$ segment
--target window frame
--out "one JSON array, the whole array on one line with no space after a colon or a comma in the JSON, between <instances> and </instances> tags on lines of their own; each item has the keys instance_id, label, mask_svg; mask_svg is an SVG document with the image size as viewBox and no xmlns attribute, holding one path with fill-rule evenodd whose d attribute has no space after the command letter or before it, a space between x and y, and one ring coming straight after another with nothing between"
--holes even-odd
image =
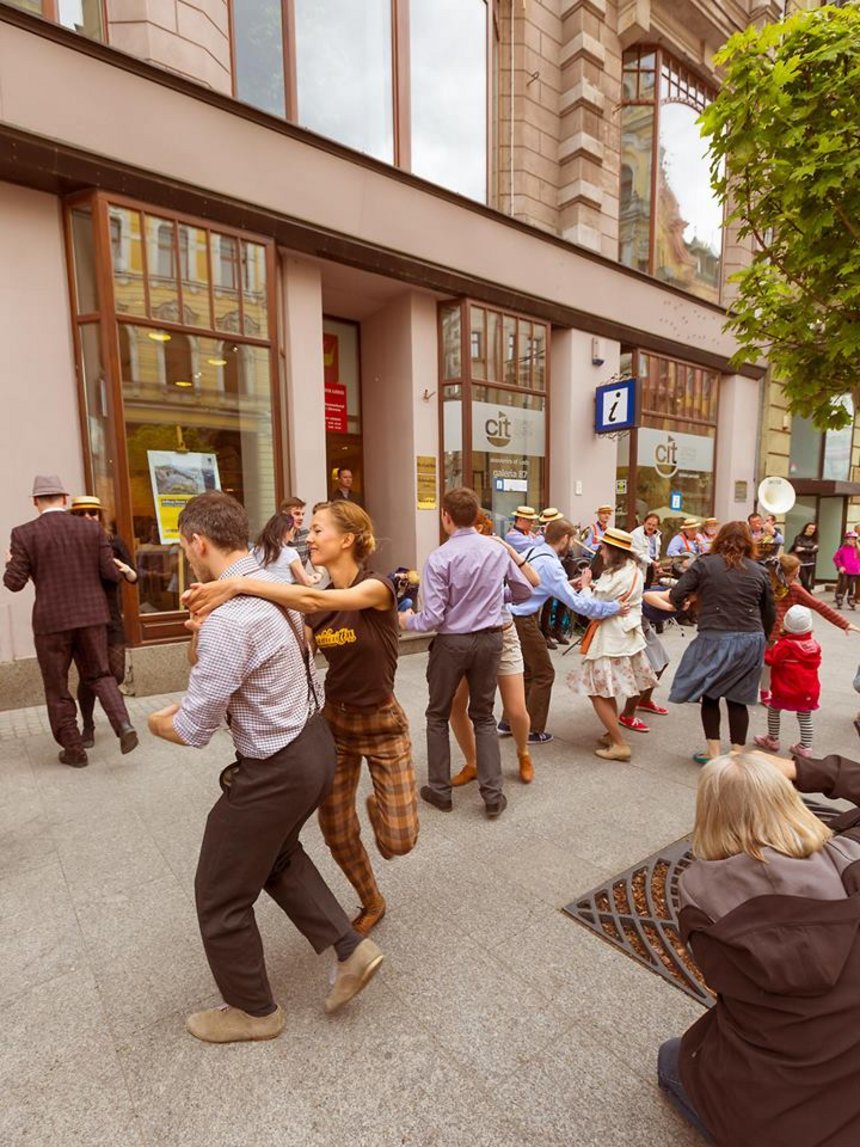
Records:
<instances>
[{"instance_id":1,"label":"window frame","mask_svg":"<svg viewBox=\"0 0 860 1147\"><path fill-rule=\"evenodd\" d=\"M393 153L392 166L411 173L411 93L410 0L389 0L391 15L391 83L393 138ZM494 155L494 97L498 86L495 71L496 57L495 44L500 35L498 0L473 0L486 6L485 47L487 62L485 92L485 131L486 141L484 206L492 206ZM282 53L285 99L283 117L287 122L301 127L298 118L295 0L281 0ZM228 0L228 22L231 63L231 96L242 102L237 90L236 45L234 8L235 0Z\"/></svg>"},{"instance_id":2,"label":"window frame","mask_svg":"<svg viewBox=\"0 0 860 1147\"><path fill-rule=\"evenodd\" d=\"M514 394L526 394L542 399L545 423L544 464L540 499L542 507L547 505L551 459L551 353L552 327L549 322L526 313L504 309L472 296L440 300L437 306L438 411L439 464L437 470L440 501L446 490L444 457L446 453L444 420L446 388L460 386L463 483L473 487L473 416L474 390L475 386ZM472 372L470 311L473 306L486 312L493 311L499 315L504 363L504 319L509 318L516 320L515 337L518 348L521 322L544 327L546 333L544 355L544 389L485 378L474 378ZM458 376L445 377L445 350L442 318L443 309L459 306L460 322L460 372ZM531 381L534 376L534 362L532 358L530 367ZM446 540L440 524L440 540ZM487 325L485 321L485 353ZM483 361L490 361L487 353Z\"/></svg>"},{"instance_id":3,"label":"window frame","mask_svg":"<svg viewBox=\"0 0 860 1147\"><path fill-rule=\"evenodd\" d=\"M653 109L651 152L648 257L648 267L645 273L656 279L656 225L661 107L665 103L684 103L700 112L719 94L715 86L658 43L647 42L632 45L622 52L621 128L623 137L623 114L626 107L641 106ZM723 220L721 224L720 275L717 305L721 305L723 294L723 264L725 248L725 208L723 208ZM661 85L665 67L669 69L669 88L679 88L677 97L670 97L664 102L661 97ZM654 80L653 95L649 97L640 97L642 74L653 71ZM636 98L626 98L624 92L624 77L632 72L636 77ZM642 59L649 55L654 55L654 68L642 69ZM619 176L619 215L621 210L621 184L624 168L622 151L622 161ZM682 98L681 87L686 87L689 96L691 87L698 99ZM670 283L694 298L700 297L687 289ZM633 68L626 62L636 52L636 64ZM619 228L618 260L621 264L621 233Z\"/></svg>"},{"instance_id":4,"label":"window frame","mask_svg":"<svg viewBox=\"0 0 860 1147\"><path fill-rule=\"evenodd\" d=\"M62 27L66 25L61 25L59 19L58 0L41 0L42 6L41 14L34 13L30 14ZM106 0L97 0L101 16L102 38L95 42L110 44L107 5ZM9 0L11 6L17 8L13 0ZM74 29L67 29L73 32Z\"/></svg>"},{"instance_id":5,"label":"window frame","mask_svg":"<svg viewBox=\"0 0 860 1147\"><path fill-rule=\"evenodd\" d=\"M276 505L285 497L285 447L283 428L284 407L279 382L280 345L277 306L277 267L275 241L269 237L227 226L133 198L90 189L67 197L63 202L65 247L78 396L78 408L86 490L95 491L94 460L89 436L80 327L98 322L102 368L104 375L108 416L114 435L116 455L113 479L117 533L128 544L134 537L131 483L129 472L119 332L120 325L133 325L198 337L223 339L267 349L269 356L273 456L276 461L274 479ZM213 297L211 232L235 238L241 263L241 241L260 244L266 251L268 331L267 339L245 334L240 312L240 332L227 332L211 327L195 327L150 317L148 304L144 315L127 315L117 312L113 280L112 239L110 208L114 206L141 213L142 280L148 301L148 275L145 215L172 223L175 243L182 223L209 232L209 299ZM184 627L185 611L178 610L141 614L135 593L124 585L124 617L129 646L187 640L189 635ZM84 313L78 311L71 218L74 208L88 207L92 219L97 311ZM180 273L176 278L181 316L183 282ZM210 319L215 317L210 305Z\"/></svg>"}]
</instances>

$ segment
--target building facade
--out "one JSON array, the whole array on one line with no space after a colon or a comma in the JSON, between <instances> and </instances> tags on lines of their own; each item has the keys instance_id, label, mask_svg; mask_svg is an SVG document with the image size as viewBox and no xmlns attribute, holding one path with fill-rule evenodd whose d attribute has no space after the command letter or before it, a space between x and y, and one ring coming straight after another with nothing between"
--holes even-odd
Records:
<instances>
[{"instance_id":1,"label":"building facade","mask_svg":"<svg viewBox=\"0 0 860 1147\"><path fill-rule=\"evenodd\" d=\"M438 497L450 485L470 483L500 526L518 503L553 504L584 526L599 503L614 500L621 525L656 507L668 524L688 514L745 515L752 508L760 459L762 371L729 366L736 346L723 329L729 274L748 258L713 202L695 119L719 85L711 57L733 30L778 15L776 5L635 0L65 0L0 0L0 317L6 349L0 534L27 517L32 473L59 471L74 490L98 494L141 568L140 585L124 603L138 688L159 682L184 633L179 600L188 576L176 539L174 518L189 492L220 487L242 499L257 530L287 493L315 502L330 494L337 466L348 465L378 530L380 569L420 564L439 539ZM639 427L616 439L594 434L594 387L621 376L638 379ZM10 681L32 653L27 594L0 598L0 661Z\"/></svg>"}]
</instances>

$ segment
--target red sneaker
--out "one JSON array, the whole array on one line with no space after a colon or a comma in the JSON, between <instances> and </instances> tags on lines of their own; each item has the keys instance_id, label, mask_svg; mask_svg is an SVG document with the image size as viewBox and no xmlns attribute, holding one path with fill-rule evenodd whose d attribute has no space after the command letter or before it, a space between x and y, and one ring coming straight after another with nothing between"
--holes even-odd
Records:
<instances>
[{"instance_id":1,"label":"red sneaker","mask_svg":"<svg viewBox=\"0 0 860 1147\"><path fill-rule=\"evenodd\" d=\"M669 711L667 708L660 705L651 700L651 701L641 703L636 706L637 710L646 711L656 715L667 715Z\"/></svg>"},{"instance_id":2,"label":"red sneaker","mask_svg":"<svg viewBox=\"0 0 860 1147\"><path fill-rule=\"evenodd\" d=\"M644 733L650 732L649 726L644 722L638 718L634 717L628 717L621 715L618 719L620 725L633 731Z\"/></svg>"}]
</instances>

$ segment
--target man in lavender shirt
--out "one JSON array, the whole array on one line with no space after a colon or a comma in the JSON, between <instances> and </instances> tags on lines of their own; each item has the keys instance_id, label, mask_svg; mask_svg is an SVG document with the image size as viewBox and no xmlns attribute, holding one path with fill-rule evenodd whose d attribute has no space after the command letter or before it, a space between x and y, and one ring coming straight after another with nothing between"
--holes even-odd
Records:
<instances>
[{"instance_id":1,"label":"man in lavender shirt","mask_svg":"<svg viewBox=\"0 0 860 1147\"><path fill-rule=\"evenodd\" d=\"M443 495L441 519L448 540L428 557L422 577L423 609L417 614L410 611L399 614L401 628L417 632L435 631L427 666L429 694L427 712L428 784L420 789L421 798L443 812L452 810L449 722L452 699L464 675L469 685L469 715L475 729L478 782L488 818L499 817L508 803L502 791L501 759L493 712L497 674L502 648L502 612L507 584L513 602L525 602L531 597L531 587L506 548L490 538L482 536L474 527L481 506L476 494L468 488L457 488Z\"/></svg>"}]
</instances>

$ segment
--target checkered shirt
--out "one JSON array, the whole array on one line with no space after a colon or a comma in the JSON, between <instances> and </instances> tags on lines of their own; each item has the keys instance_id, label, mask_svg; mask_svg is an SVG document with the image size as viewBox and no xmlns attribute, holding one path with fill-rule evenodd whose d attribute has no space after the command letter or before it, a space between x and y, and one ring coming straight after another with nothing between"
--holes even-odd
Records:
<instances>
[{"instance_id":1,"label":"checkered shirt","mask_svg":"<svg viewBox=\"0 0 860 1147\"><path fill-rule=\"evenodd\" d=\"M300 647L283 611L271 603L249 596L237 596L207 615L198 634L197 663L191 672L187 691L173 722L176 733L188 744L197 748L207 745L226 714L236 750L243 757L265 760L296 739L315 707ZM248 555L231 564L221 577L247 575L266 580L276 580L260 568L254 558ZM324 703L323 691L311 659L310 674L320 708ZM302 616L291 611L298 633L304 633Z\"/></svg>"}]
</instances>

